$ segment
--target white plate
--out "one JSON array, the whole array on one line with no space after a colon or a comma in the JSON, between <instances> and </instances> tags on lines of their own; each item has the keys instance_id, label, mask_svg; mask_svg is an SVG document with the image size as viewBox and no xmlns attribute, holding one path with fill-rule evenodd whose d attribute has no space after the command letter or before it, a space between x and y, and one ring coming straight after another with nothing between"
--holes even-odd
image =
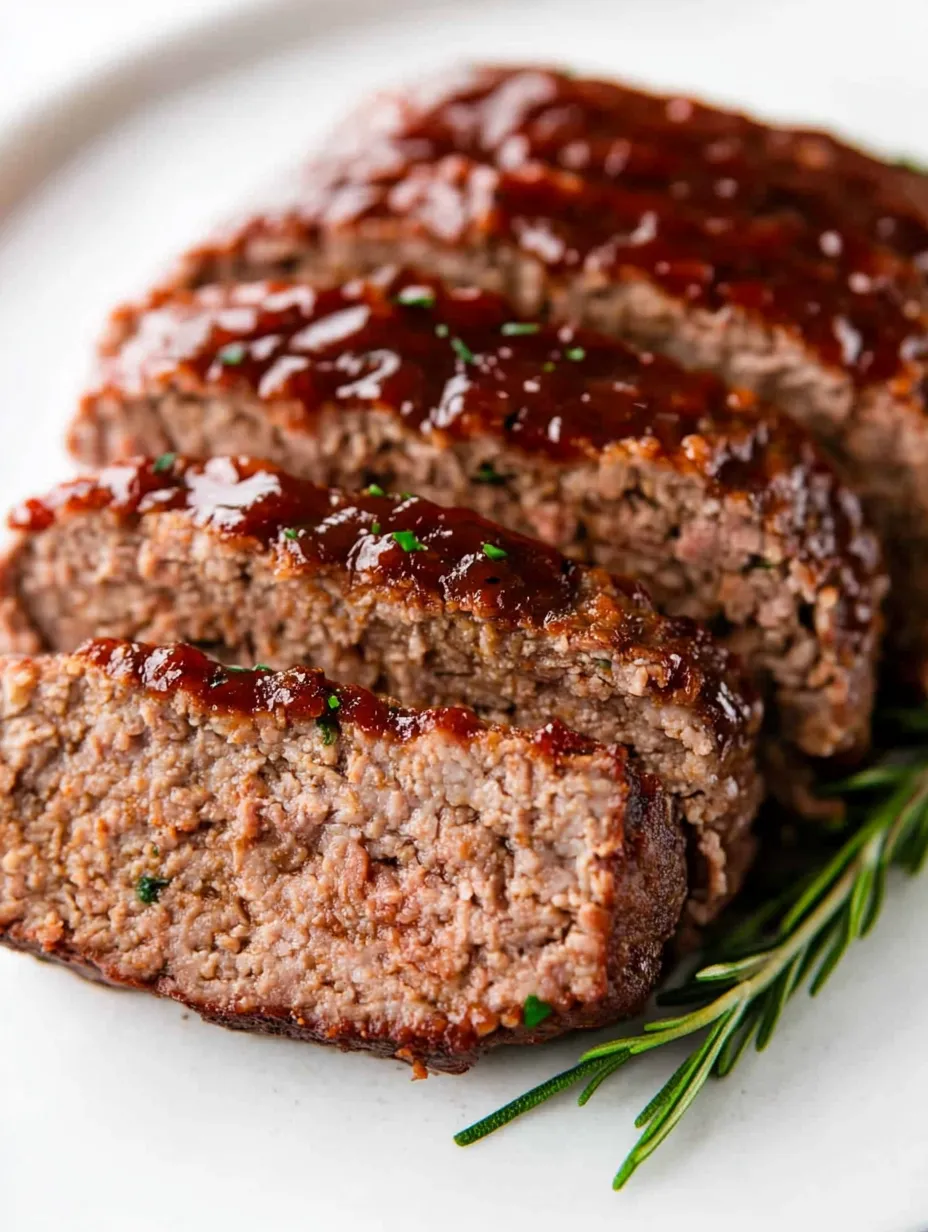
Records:
<instances>
[{"instance_id":1,"label":"white plate","mask_svg":"<svg viewBox=\"0 0 928 1232\"><path fill-rule=\"evenodd\" d=\"M633 1117L677 1060L658 1055L624 1070L581 1112L566 1098L467 1152L452 1145L451 1133L574 1059L580 1042L497 1054L464 1078L411 1083L405 1067L365 1057L223 1032L165 1002L107 991L16 955L0 952L0 1226L4 1232L270 1228L341 1229L584 1228L815 1229L901 1232L928 1226L928 1006L926 885L896 881L880 929L848 957L819 1001L797 1000L764 1057L749 1056L727 1083L715 1085L621 1196L609 1191L611 1173L634 1139ZM602 2L320 3L305 1L244 11L195 36L167 42L50 103L28 127L0 134L0 477L5 504L67 473L60 433L83 381L93 340L109 305L145 286L166 259L307 149L316 135L370 86L462 56L559 60L729 99L779 115L825 121L886 148L924 154L926 5L888 2L862 12L844 3Z\"/></svg>"}]
</instances>

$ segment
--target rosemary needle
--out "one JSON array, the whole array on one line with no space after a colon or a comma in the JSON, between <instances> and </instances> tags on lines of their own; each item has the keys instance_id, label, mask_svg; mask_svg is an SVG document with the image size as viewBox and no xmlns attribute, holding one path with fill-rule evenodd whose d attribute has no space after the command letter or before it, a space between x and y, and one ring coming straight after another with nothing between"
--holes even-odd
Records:
<instances>
[{"instance_id":1,"label":"rosemary needle","mask_svg":"<svg viewBox=\"0 0 928 1232\"><path fill-rule=\"evenodd\" d=\"M663 997L665 1003L696 1006L688 1012L646 1023L640 1035L617 1039L588 1050L573 1068L563 1071L455 1136L458 1145L470 1145L579 1081L586 1080L578 1102L583 1106L606 1079L635 1056L700 1032L702 1040L639 1115L635 1124L643 1132L615 1175L612 1186L619 1190L667 1137L689 1109L710 1076L726 1077L751 1042L759 1052L768 1045L788 999L803 985L817 995L840 961L852 940L865 936L876 922L882 904L887 870L894 864L914 875L928 862L928 753L921 753L918 761L888 759L829 789L854 798L867 791L877 796L862 822L826 864L768 905L727 939L724 959L703 964L684 985ZM921 726L913 714L908 730Z\"/></svg>"}]
</instances>

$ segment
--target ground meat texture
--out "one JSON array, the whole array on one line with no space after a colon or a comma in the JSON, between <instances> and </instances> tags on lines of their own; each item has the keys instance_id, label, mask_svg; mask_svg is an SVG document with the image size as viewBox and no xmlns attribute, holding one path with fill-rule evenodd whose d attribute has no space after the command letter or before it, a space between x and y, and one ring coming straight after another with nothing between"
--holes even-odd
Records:
<instances>
[{"instance_id":1,"label":"ground meat texture","mask_svg":"<svg viewBox=\"0 0 928 1232\"><path fill-rule=\"evenodd\" d=\"M169 456L153 462L131 462L64 486L41 501L29 501L13 518L25 531L3 565L2 638L8 648L27 651L71 649L89 634L162 642L194 641L229 662L280 667L301 662L316 663L336 677L386 691L408 705L469 703L493 719L535 728L556 716L578 731L635 747L647 769L659 773L694 828L692 918L707 920L735 889L744 861L727 859L749 832L762 788L754 759L762 706L735 660L693 621L661 617L639 586L569 560L551 548L490 523L469 510L443 508L415 497L346 494L294 478L265 463L223 457L197 464Z\"/></svg>"},{"instance_id":2,"label":"ground meat texture","mask_svg":"<svg viewBox=\"0 0 928 1232\"><path fill-rule=\"evenodd\" d=\"M97 640L72 655L0 659L0 940L119 983L169 996L222 1024L367 1049L454 1072L466 1069L479 1051L497 1044L540 1040L576 1026L600 1025L639 1010L659 975L662 948L676 924L685 892L684 843L672 804L655 780L637 769L624 750L579 738L555 723L535 733L489 726L464 709L406 712L356 687L335 685L313 668L231 674L195 649ZM532 997L551 1009L540 1026L523 1020Z\"/></svg>"},{"instance_id":3,"label":"ground meat texture","mask_svg":"<svg viewBox=\"0 0 928 1232\"><path fill-rule=\"evenodd\" d=\"M357 488L373 480L388 491L412 490L433 500L469 506L519 531L536 535L571 555L642 579L664 611L706 621L743 657L770 698L770 729L796 751L818 758L849 754L868 743L884 580L875 537L864 527L859 504L803 429L747 394L733 394L713 376L688 373L669 361L641 354L599 333L514 319L511 304L494 293L450 290L433 280L410 273L326 290L258 283L161 297L141 319L118 313L98 389L86 398L71 433L74 450L95 465L126 454L179 451L201 456L249 450L319 482Z\"/></svg>"},{"instance_id":4,"label":"ground meat texture","mask_svg":"<svg viewBox=\"0 0 928 1232\"><path fill-rule=\"evenodd\" d=\"M776 134L749 123L732 156L734 175L714 175L712 161L726 146L711 147L709 109L655 99L633 167L653 150L652 170L620 175L619 159L626 146L621 109L573 100L537 114L516 100L504 120L498 92L487 116L480 99L494 92L491 84L470 101L451 92L446 106L398 108L381 132L369 127L366 154L346 139L339 158L328 152L303 176L293 202L249 220L189 254L175 273L174 285L298 275L353 276L399 260L459 282L503 291L525 313L594 326L754 391L804 424L826 445L863 498L885 542L894 585L890 598L892 660L902 674L928 684L928 429L925 413L925 177L885 166L816 134ZM732 118L721 115L717 127L727 141Z\"/></svg>"}]
</instances>

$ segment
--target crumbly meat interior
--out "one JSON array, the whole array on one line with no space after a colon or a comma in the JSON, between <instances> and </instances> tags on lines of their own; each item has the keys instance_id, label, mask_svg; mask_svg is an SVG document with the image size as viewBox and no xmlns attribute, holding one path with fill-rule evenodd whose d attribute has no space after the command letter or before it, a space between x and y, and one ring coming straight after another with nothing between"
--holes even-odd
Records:
<instances>
[{"instance_id":1,"label":"crumbly meat interior","mask_svg":"<svg viewBox=\"0 0 928 1232\"><path fill-rule=\"evenodd\" d=\"M684 884L682 840L665 800L643 804L634 777L629 788L607 750L554 763L522 733L490 729L465 742L435 730L404 743L346 728L329 744L317 723L209 714L181 693L167 698L126 687L74 657L0 662L0 928L8 942L88 964L110 980L149 987L230 1023L264 1017L340 1043L407 1048L411 1057L466 1053L519 1028L525 999L534 994L563 1013L620 1015L638 1008L658 973L662 945L674 927Z\"/></svg>"}]
</instances>

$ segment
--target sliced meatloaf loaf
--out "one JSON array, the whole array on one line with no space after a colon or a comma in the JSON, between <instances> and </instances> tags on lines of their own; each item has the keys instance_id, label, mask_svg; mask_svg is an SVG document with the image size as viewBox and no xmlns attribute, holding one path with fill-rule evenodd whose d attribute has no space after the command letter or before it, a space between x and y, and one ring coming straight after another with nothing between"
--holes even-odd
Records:
<instances>
[{"instance_id":1,"label":"sliced meatloaf loaf","mask_svg":"<svg viewBox=\"0 0 928 1232\"><path fill-rule=\"evenodd\" d=\"M676 925L685 891L684 843L672 804L655 779L638 770L623 749L580 738L555 722L534 733L487 725L465 708L405 711L357 687L334 685L314 668L233 673L189 646L155 647L106 640L87 643L73 655L0 658L0 941L127 985L170 996L221 1024L372 1050L436 1068L460 1072L487 1046L544 1039L576 1026L601 1024L639 1010L659 974L662 948Z\"/></svg>"},{"instance_id":2,"label":"sliced meatloaf loaf","mask_svg":"<svg viewBox=\"0 0 928 1232\"><path fill-rule=\"evenodd\" d=\"M464 283L505 291L521 312L594 326L755 391L808 426L832 452L865 500L884 539L895 584L891 597L894 659L906 674L928 684L928 431L924 406L926 340L924 263L909 254L922 242L873 238L883 215L873 203L873 228L850 207L841 215L838 198L856 196L843 185L832 192L834 215L779 199L775 176L763 204L720 187L714 194L682 191L699 170L691 153L682 155L680 175L649 182L567 169L538 157L525 161L481 148L466 103L444 113L445 129L435 142L405 139L405 129L370 136L374 156L322 159L305 174L295 201L237 226L189 254L175 273L179 285L296 275L351 276L397 260ZM525 125L517 119L505 147L534 149L532 137L519 144ZM921 178L887 169L885 182L923 184ZM656 148L676 169L674 143ZM744 179L753 183L766 178L754 165ZM584 113L579 107L576 139L582 146ZM418 113L413 112L409 134L417 133ZM882 180L873 172L875 204ZM890 230L903 214L888 213Z\"/></svg>"},{"instance_id":3,"label":"sliced meatloaf loaf","mask_svg":"<svg viewBox=\"0 0 928 1232\"><path fill-rule=\"evenodd\" d=\"M660 617L639 586L571 561L549 546L505 530L467 510L442 508L415 497L346 494L294 478L266 464L225 457L194 464L168 455L156 461L113 466L99 476L65 485L41 501L28 502L13 518L25 531L3 566L2 622L7 646L31 651L71 649L89 633L151 641L195 641L227 661L283 665L316 663L335 677L384 690L408 705L470 703L492 718L534 728L554 717L598 739L628 743L678 798L695 830L692 913L707 918L736 886L742 859L727 860L748 834L761 789L754 756L761 705L729 654L691 621Z\"/></svg>"},{"instance_id":4,"label":"sliced meatloaf loaf","mask_svg":"<svg viewBox=\"0 0 928 1232\"><path fill-rule=\"evenodd\" d=\"M251 451L319 482L357 488L373 481L389 491L411 490L439 502L468 505L509 527L544 538L569 554L644 580L662 610L707 621L745 659L771 700L777 734L808 756L827 757L867 744L884 582L875 538L863 527L859 504L802 428L748 394L733 395L714 377L688 373L669 361L639 354L603 335L514 319L508 302L493 294L449 289L409 274L333 289L257 284L164 296L138 322L119 314L98 390L86 398L70 437L76 454L94 465L126 454L177 451L203 455Z\"/></svg>"}]
</instances>

